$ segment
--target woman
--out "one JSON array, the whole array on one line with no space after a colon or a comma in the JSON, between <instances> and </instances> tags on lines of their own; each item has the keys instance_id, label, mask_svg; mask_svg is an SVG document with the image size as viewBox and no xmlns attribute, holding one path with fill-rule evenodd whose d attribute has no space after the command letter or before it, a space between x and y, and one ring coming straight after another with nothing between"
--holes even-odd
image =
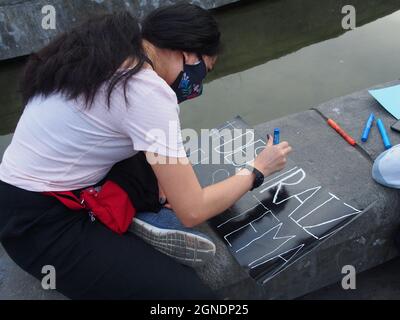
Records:
<instances>
[{"instance_id":1,"label":"woman","mask_svg":"<svg viewBox=\"0 0 400 320\"><path fill-rule=\"evenodd\" d=\"M83 212L73 212L53 198L44 196L41 192L76 190L95 185L104 178L114 164L131 157L140 151L145 152L154 173L173 211L164 209L161 216L168 215L176 228L182 227L185 232L228 208L253 187L256 177L246 169L226 180L205 188L201 187L191 166L187 161L182 142L178 114L178 103L201 94L203 78L215 65L220 44L220 35L216 22L208 11L189 4L179 4L161 8L153 12L143 21L141 30L136 20L126 13L105 16L94 19L59 37L32 57L28 63L22 84L22 91L26 106L17 126L12 142L5 153L0 168L0 240L11 258L22 268L40 280L43 276L41 270L44 265L53 265L56 271L56 289L71 299L115 299L210 298L214 295L197 277L195 272L156 250L132 233L117 234ZM267 146L254 161L253 166L265 176L283 168L291 148L286 142L273 146L270 140ZM164 134L165 140L154 135L153 128ZM147 225L158 223L150 218Z\"/></svg>"}]
</instances>

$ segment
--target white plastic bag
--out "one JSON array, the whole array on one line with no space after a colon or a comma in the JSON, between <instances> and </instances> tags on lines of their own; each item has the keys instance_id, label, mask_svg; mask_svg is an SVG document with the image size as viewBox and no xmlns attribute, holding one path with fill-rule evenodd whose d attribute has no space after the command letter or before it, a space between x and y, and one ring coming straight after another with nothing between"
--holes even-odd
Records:
<instances>
[{"instance_id":1,"label":"white plastic bag","mask_svg":"<svg viewBox=\"0 0 400 320\"><path fill-rule=\"evenodd\" d=\"M400 189L400 144L387 150L378 156L374 163L372 170L372 176L375 181L383 185L388 187Z\"/></svg>"}]
</instances>

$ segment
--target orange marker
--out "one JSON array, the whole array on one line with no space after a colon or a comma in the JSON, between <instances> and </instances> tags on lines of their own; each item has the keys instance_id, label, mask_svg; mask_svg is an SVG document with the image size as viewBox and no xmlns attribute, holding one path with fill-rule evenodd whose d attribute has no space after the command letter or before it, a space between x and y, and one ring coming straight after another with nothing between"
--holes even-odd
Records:
<instances>
[{"instance_id":1,"label":"orange marker","mask_svg":"<svg viewBox=\"0 0 400 320\"><path fill-rule=\"evenodd\" d=\"M330 126L342 136L350 145L354 146L356 145L356 141L340 127L336 122L331 119L328 119L327 122Z\"/></svg>"}]
</instances>

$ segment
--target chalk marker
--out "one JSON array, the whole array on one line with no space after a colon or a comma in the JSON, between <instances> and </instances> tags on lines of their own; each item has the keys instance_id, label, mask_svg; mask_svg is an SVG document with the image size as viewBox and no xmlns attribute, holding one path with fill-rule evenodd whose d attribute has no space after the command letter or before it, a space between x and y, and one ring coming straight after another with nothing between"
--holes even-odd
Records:
<instances>
[{"instance_id":1,"label":"chalk marker","mask_svg":"<svg viewBox=\"0 0 400 320\"><path fill-rule=\"evenodd\" d=\"M356 141L339 126L334 120L330 119L328 119L327 122L329 126L330 126L346 140L350 145L354 146L356 145Z\"/></svg>"},{"instance_id":2,"label":"chalk marker","mask_svg":"<svg viewBox=\"0 0 400 320\"><path fill-rule=\"evenodd\" d=\"M385 149L390 149L392 146L390 139L387 133L383 123L381 119L377 119L377 125L382 138Z\"/></svg>"},{"instance_id":3,"label":"chalk marker","mask_svg":"<svg viewBox=\"0 0 400 320\"><path fill-rule=\"evenodd\" d=\"M280 130L279 128L275 128L274 131L274 133L273 144L276 145L280 143Z\"/></svg>"},{"instance_id":4,"label":"chalk marker","mask_svg":"<svg viewBox=\"0 0 400 320\"><path fill-rule=\"evenodd\" d=\"M362 134L361 140L362 142L366 142L368 139L369 134L373 124L375 117L373 113L371 113L367 121Z\"/></svg>"}]
</instances>

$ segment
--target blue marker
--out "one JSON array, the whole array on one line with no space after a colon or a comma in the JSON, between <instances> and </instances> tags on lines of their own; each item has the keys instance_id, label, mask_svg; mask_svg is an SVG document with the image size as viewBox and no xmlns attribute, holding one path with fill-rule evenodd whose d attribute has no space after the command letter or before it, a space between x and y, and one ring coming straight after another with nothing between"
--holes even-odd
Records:
<instances>
[{"instance_id":1,"label":"blue marker","mask_svg":"<svg viewBox=\"0 0 400 320\"><path fill-rule=\"evenodd\" d=\"M274 131L274 133L273 144L276 145L280 143L280 130L279 128L275 128Z\"/></svg>"},{"instance_id":2,"label":"blue marker","mask_svg":"<svg viewBox=\"0 0 400 320\"><path fill-rule=\"evenodd\" d=\"M375 118L373 113L371 113L368 119L363 132L362 135L361 140L362 142L366 142L368 139L369 134Z\"/></svg>"},{"instance_id":3,"label":"blue marker","mask_svg":"<svg viewBox=\"0 0 400 320\"><path fill-rule=\"evenodd\" d=\"M383 123L381 119L377 119L377 125L379 129L380 133L382 137L383 143L386 149L390 149L392 146L390 139L386 131Z\"/></svg>"}]
</instances>

